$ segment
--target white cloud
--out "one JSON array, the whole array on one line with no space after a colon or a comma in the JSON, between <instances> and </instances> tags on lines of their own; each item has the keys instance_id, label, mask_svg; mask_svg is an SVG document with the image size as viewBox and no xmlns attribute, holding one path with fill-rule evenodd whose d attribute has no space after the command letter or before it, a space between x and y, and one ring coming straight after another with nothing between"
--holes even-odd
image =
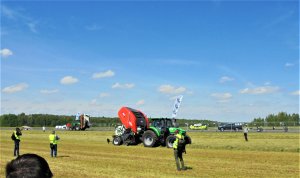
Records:
<instances>
[{"instance_id":1,"label":"white cloud","mask_svg":"<svg viewBox=\"0 0 300 178\"><path fill-rule=\"evenodd\" d=\"M94 73L92 77L93 78L95 79L100 78L112 77L116 74L112 71L110 70L107 71L98 73Z\"/></svg>"},{"instance_id":2,"label":"white cloud","mask_svg":"<svg viewBox=\"0 0 300 178\"><path fill-rule=\"evenodd\" d=\"M1 57L5 57L3 58L13 55L13 52L9 49L5 48L0 51Z\"/></svg>"},{"instance_id":3,"label":"white cloud","mask_svg":"<svg viewBox=\"0 0 300 178\"><path fill-rule=\"evenodd\" d=\"M291 95L297 95L295 96L299 95L298 96L300 95L300 90L296 90L298 91L291 92Z\"/></svg>"},{"instance_id":4,"label":"white cloud","mask_svg":"<svg viewBox=\"0 0 300 178\"><path fill-rule=\"evenodd\" d=\"M177 94L184 93L186 90L187 89L183 87L179 87L177 88L173 86L169 85L161 85L158 89L158 91L162 93L173 94Z\"/></svg>"},{"instance_id":5,"label":"white cloud","mask_svg":"<svg viewBox=\"0 0 300 178\"><path fill-rule=\"evenodd\" d=\"M231 78L227 76L224 76L220 78L219 81L221 83L229 82L234 80L234 78Z\"/></svg>"},{"instance_id":6,"label":"white cloud","mask_svg":"<svg viewBox=\"0 0 300 178\"><path fill-rule=\"evenodd\" d=\"M48 90L44 89L45 90L40 90L40 93L45 94L51 94L56 93L60 90L56 89L52 90Z\"/></svg>"},{"instance_id":7,"label":"white cloud","mask_svg":"<svg viewBox=\"0 0 300 178\"><path fill-rule=\"evenodd\" d=\"M113 89L117 88L124 89L129 89L134 87L134 84L125 84L115 83L112 87Z\"/></svg>"},{"instance_id":8,"label":"white cloud","mask_svg":"<svg viewBox=\"0 0 300 178\"><path fill-rule=\"evenodd\" d=\"M28 84L24 83L19 83L21 84L18 84L6 87L2 90L2 92L7 93L12 93L19 92L26 89L27 87L28 89Z\"/></svg>"},{"instance_id":9,"label":"white cloud","mask_svg":"<svg viewBox=\"0 0 300 178\"><path fill-rule=\"evenodd\" d=\"M60 83L66 85L73 84L78 82L78 79L71 76L67 76L63 77L60 81Z\"/></svg>"},{"instance_id":10,"label":"white cloud","mask_svg":"<svg viewBox=\"0 0 300 178\"><path fill-rule=\"evenodd\" d=\"M23 8L22 12L21 10L12 9L6 6L2 6L1 9L3 12L3 17L5 17L12 20L17 21L22 24L27 26L31 32L36 33L37 33L36 27L38 23L36 22L38 21L34 20L31 16L26 15L26 13Z\"/></svg>"},{"instance_id":11,"label":"white cloud","mask_svg":"<svg viewBox=\"0 0 300 178\"><path fill-rule=\"evenodd\" d=\"M139 106L141 105L144 105L145 103L145 101L144 100L140 100L135 104Z\"/></svg>"},{"instance_id":12,"label":"white cloud","mask_svg":"<svg viewBox=\"0 0 300 178\"><path fill-rule=\"evenodd\" d=\"M261 86L263 87L258 87L250 89L251 88L247 88L240 90L241 95L242 94L267 94L277 92L279 89L279 87L275 86Z\"/></svg>"},{"instance_id":13,"label":"white cloud","mask_svg":"<svg viewBox=\"0 0 300 178\"><path fill-rule=\"evenodd\" d=\"M17 15L17 13L11 9L6 7L7 6L2 5L1 8L1 9L3 16L4 16L10 19L15 19Z\"/></svg>"},{"instance_id":14,"label":"white cloud","mask_svg":"<svg viewBox=\"0 0 300 178\"><path fill-rule=\"evenodd\" d=\"M230 93L213 93L210 95L218 100L218 102L225 102L229 101L232 97L232 94Z\"/></svg>"},{"instance_id":15,"label":"white cloud","mask_svg":"<svg viewBox=\"0 0 300 178\"><path fill-rule=\"evenodd\" d=\"M292 63L287 63L286 62L285 67L293 67L295 65Z\"/></svg>"},{"instance_id":16,"label":"white cloud","mask_svg":"<svg viewBox=\"0 0 300 178\"><path fill-rule=\"evenodd\" d=\"M99 97L100 96L102 98L110 96L110 94L108 93L100 93Z\"/></svg>"}]
</instances>

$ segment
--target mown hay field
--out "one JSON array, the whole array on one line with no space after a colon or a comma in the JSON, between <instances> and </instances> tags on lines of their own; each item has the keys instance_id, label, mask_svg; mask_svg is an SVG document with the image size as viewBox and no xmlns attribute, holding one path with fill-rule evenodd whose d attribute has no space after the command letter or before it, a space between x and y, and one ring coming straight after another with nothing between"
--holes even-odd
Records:
<instances>
[{"instance_id":1,"label":"mown hay field","mask_svg":"<svg viewBox=\"0 0 300 178\"><path fill-rule=\"evenodd\" d=\"M177 172L173 154L173 150L165 147L146 148L141 145L135 146L115 146L111 144L107 144L106 139L111 137L114 131L56 131L60 138L57 158L51 158L48 137L50 131L43 132L40 130L23 131L23 133L20 149L21 154L28 153L35 153L45 158L48 162L55 177L64 178L73 177L84 178L105 177L110 178L117 177L128 177L133 178L150 177L154 178L161 177L187 177L189 178L196 177L292 177L299 178L299 133L263 133L249 132L249 142L245 142L243 136L243 132L190 132L193 144L187 146L187 154L184 154L184 160L189 169L185 171ZM0 172L0 177L5 177L5 167L6 163L13 159L13 141L9 138L13 130L2 130L0 138L1 153Z\"/></svg>"}]
</instances>

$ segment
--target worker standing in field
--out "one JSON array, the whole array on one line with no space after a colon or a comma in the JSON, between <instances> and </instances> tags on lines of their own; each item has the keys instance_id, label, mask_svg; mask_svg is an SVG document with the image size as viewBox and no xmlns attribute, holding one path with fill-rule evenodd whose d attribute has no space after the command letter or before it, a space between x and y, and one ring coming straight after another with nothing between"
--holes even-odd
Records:
<instances>
[{"instance_id":1,"label":"worker standing in field","mask_svg":"<svg viewBox=\"0 0 300 178\"><path fill-rule=\"evenodd\" d=\"M58 135L55 134L55 131L51 131L53 132L49 135L50 147L51 151L50 154L51 152L51 157L57 157L57 143L59 139Z\"/></svg>"},{"instance_id":2,"label":"worker standing in field","mask_svg":"<svg viewBox=\"0 0 300 178\"><path fill-rule=\"evenodd\" d=\"M245 141L248 141L248 132L249 130L246 123L245 126L243 128L244 135Z\"/></svg>"},{"instance_id":3,"label":"worker standing in field","mask_svg":"<svg viewBox=\"0 0 300 178\"><path fill-rule=\"evenodd\" d=\"M185 147L185 143L184 136L178 131L180 130L176 130L175 133L176 139L173 144L174 153L177 169L179 171L188 169L184 166L184 161L182 155L183 152L187 153L186 152ZM181 168L180 166L181 163ZM180 164L179 162L180 160Z\"/></svg>"},{"instance_id":4,"label":"worker standing in field","mask_svg":"<svg viewBox=\"0 0 300 178\"><path fill-rule=\"evenodd\" d=\"M22 133L20 129L20 128L17 127L15 131L14 131L12 135L12 139L14 142L14 156L18 156L17 157L20 155L19 152L21 137Z\"/></svg>"}]
</instances>

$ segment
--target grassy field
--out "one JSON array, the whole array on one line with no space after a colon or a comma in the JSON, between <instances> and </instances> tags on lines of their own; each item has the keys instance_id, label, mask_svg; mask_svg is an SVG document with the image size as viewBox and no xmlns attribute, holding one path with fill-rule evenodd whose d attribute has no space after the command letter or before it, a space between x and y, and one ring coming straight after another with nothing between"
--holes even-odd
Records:
<instances>
[{"instance_id":1,"label":"grassy field","mask_svg":"<svg viewBox=\"0 0 300 178\"><path fill-rule=\"evenodd\" d=\"M128 177L132 178L137 177L173 177L248 177L292 177L299 178L299 133L262 133L250 132L248 137L250 141L245 143L242 132L193 132L189 133L194 143L187 146L187 154L184 154L184 160L189 169L186 171L177 172L172 149L168 149L164 147L150 148L145 148L141 145L135 146L115 146L106 143L106 137L111 139L112 131L56 131L61 139L58 146L58 158L51 158L48 137L50 131L44 133L39 130L23 131L20 153L35 153L44 157L48 162L55 177L67 178L68 177L84 177L88 178L105 177ZM9 138L13 130L1 130L0 143L1 148L0 177L4 177L6 163L13 159L13 141Z\"/></svg>"}]
</instances>

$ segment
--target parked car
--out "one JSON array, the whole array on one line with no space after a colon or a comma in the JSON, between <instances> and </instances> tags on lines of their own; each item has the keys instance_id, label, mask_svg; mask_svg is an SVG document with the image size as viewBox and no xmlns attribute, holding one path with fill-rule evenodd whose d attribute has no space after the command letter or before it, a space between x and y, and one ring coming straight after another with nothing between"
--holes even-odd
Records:
<instances>
[{"instance_id":1,"label":"parked car","mask_svg":"<svg viewBox=\"0 0 300 178\"><path fill-rule=\"evenodd\" d=\"M32 128L28 126L22 126L22 130L32 130Z\"/></svg>"},{"instance_id":2,"label":"parked car","mask_svg":"<svg viewBox=\"0 0 300 178\"><path fill-rule=\"evenodd\" d=\"M242 130L242 124L238 123L228 123L230 124L225 124L218 126L218 130L220 131L229 130L233 130L237 131Z\"/></svg>"},{"instance_id":3,"label":"parked car","mask_svg":"<svg viewBox=\"0 0 300 178\"><path fill-rule=\"evenodd\" d=\"M66 125L58 125L54 127L56 128L54 129L58 129L58 130L62 129L63 130L67 129Z\"/></svg>"}]
</instances>

